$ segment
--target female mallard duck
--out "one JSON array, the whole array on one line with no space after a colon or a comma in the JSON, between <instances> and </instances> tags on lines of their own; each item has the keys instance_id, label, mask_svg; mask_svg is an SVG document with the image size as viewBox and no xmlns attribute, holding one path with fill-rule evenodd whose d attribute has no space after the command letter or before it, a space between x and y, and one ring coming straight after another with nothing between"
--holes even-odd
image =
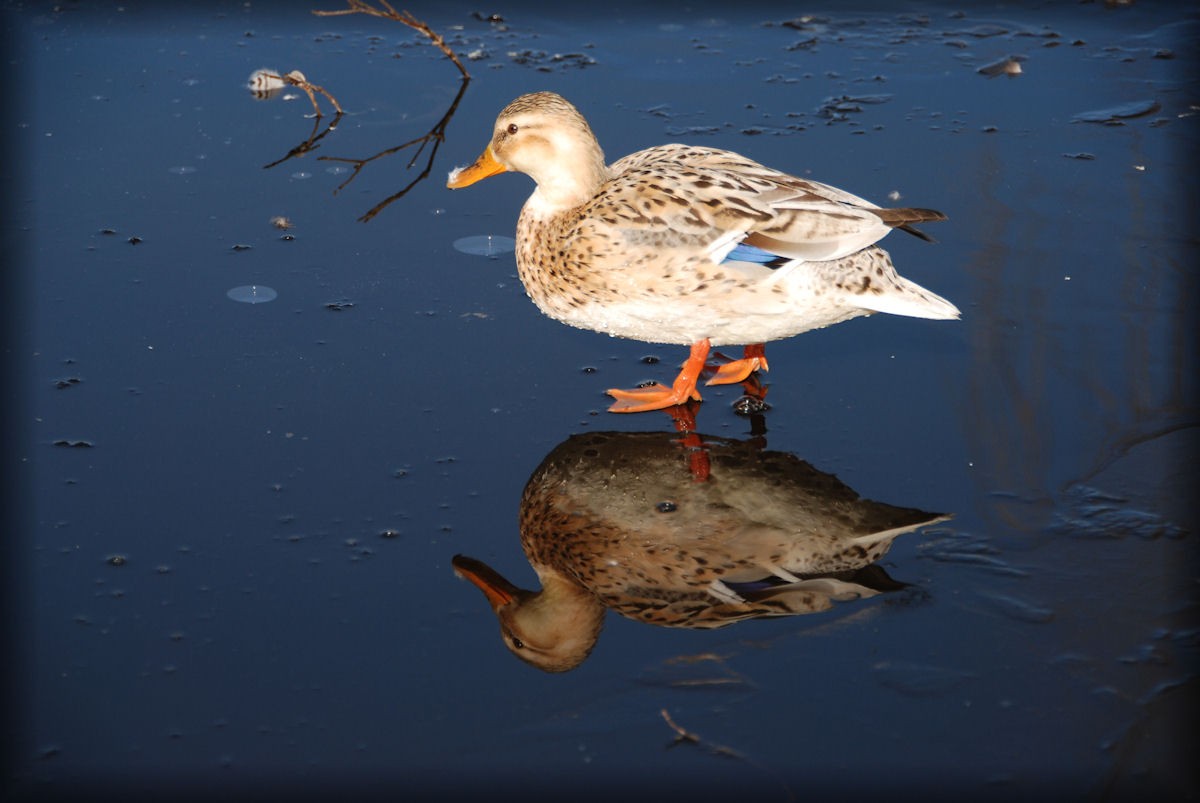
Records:
<instances>
[{"instance_id":1,"label":"female mallard duck","mask_svg":"<svg viewBox=\"0 0 1200 803\"><path fill-rule=\"evenodd\" d=\"M453 558L454 571L482 590L499 621L504 642L516 656L547 671L565 671L582 663L597 642L607 611L662 627L712 629L750 619L808 614L828 610L835 604L903 587L875 565L899 535L946 520L949 516L865 499L841 481L789 453L763 450L760 442L699 436L712 465L702 482L689 467L689 449L672 433L586 433L573 435L549 453L527 483L520 503L520 536L523 549L542 586L539 591L522 590L482 562L460 555Z\"/></svg>"},{"instance_id":2,"label":"female mallard duck","mask_svg":"<svg viewBox=\"0 0 1200 803\"><path fill-rule=\"evenodd\" d=\"M539 92L518 97L499 114L490 144L472 166L450 172L448 188L460 188L505 170L527 173L537 184L518 220L516 256L519 275L530 297L545 314L570 325L649 342L691 345L691 353L671 387L654 386L612 391L614 413L662 409L701 397L695 388L713 345L746 344L744 357L717 368L708 384L732 384L767 366L762 344L878 311L940 320L960 317L956 306L897 274L887 253L873 244L895 227L923 237L911 224L946 219L939 211L911 208L885 209L834 187L778 172L729 151L675 144L654 147L631 154L609 166L586 120L567 100L552 92Z\"/></svg>"}]
</instances>

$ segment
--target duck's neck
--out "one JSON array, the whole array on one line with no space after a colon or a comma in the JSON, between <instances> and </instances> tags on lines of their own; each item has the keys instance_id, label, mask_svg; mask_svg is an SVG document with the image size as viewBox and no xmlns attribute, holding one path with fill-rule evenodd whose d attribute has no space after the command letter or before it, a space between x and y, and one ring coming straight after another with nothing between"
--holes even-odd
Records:
<instances>
[{"instance_id":1,"label":"duck's neck","mask_svg":"<svg viewBox=\"0 0 1200 803\"><path fill-rule=\"evenodd\" d=\"M572 666L585 659L596 643L605 619L606 607L592 592L575 581L555 571L534 566L542 583L542 591L533 595L526 601L520 614L523 628L545 645L554 645L554 650L564 656L572 656Z\"/></svg>"},{"instance_id":2,"label":"duck's neck","mask_svg":"<svg viewBox=\"0 0 1200 803\"><path fill-rule=\"evenodd\" d=\"M539 217L557 215L581 206L593 198L609 176L603 153L594 141L571 149L541 169L530 173L538 185L526 205L526 209Z\"/></svg>"}]
</instances>

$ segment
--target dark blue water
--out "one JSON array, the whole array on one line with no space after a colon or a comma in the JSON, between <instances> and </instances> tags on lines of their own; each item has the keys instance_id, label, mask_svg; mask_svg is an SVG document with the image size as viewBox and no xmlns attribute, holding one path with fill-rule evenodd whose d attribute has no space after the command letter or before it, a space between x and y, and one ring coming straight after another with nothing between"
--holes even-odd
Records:
<instances>
[{"instance_id":1,"label":"dark blue water","mask_svg":"<svg viewBox=\"0 0 1200 803\"><path fill-rule=\"evenodd\" d=\"M737 789L768 799L948 792L969 799L1192 794L1197 641L1194 504L1196 428L1194 214L1187 192L1197 128L1196 15L1176 4L915 4L814 12L815 21L755 5L646 12L622 5L573 13L500 8L504 24L477 19L474 7L409 8L448 39L473 74L424 179L365 223L357 220L418 177L434 145L355 162L410 142L438 123L460 90L458 70L421 38L394 21L310 15L306 6L9 5L8 199L11 450L7 450L13 739L6 781L22 794L291 790L567 793L669 787L679 797ZM607 415L605 388L672 378L685 349L611 339L549 321L525 298L510 253L488 258L454 249L463 236L511 235L531 181L509 174L451 194L444 174L483 150L497 111L520 93L560 91L586 114L610 159L668 140L723 147L878 201L943 209L935 246L895 234L884 242L902 273L959 305L961 323L874 316L772 345L765 422L735 415L736 388L707 389L697 430L742 441L763 425L768 448L794 455L872 500L954 514L952 521L898 540L882 566L910 588L816 614L701 631L661 629L611 615L591 658L569 674L546 675L511 658L481 595L451 572L453 554L472 554L527 588L537 583L521 551L516 517L524 483L550 450L580 431L674 431L667 415ZM347 114L314 120L308 98L254 100L244 82L258 67L299 71L335 96ZM247 284L273 288L274 301L239 304L226 293ZM1019 55L1022 74L989 78L979 68ZM681 742L663 713L698 740Z\"/></svg>"}]
</instances>

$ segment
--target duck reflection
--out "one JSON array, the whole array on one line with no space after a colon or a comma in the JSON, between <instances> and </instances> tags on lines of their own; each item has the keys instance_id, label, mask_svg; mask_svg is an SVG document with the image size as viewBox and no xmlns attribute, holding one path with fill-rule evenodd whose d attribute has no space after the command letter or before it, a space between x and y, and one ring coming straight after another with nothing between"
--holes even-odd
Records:
<instances>
[{"instance_id":1,"label":"duck reflection","mask_svg":"<svg viewBox=\"0 0 1200 803\"><path fill-rule=\"evenodd\" d=\"M814 613L830 608L833 602L867 597L903 586L872 563L885 554L897 536L950 517L866 500L836 478L787 453L763 450L761 438L744 441L686 433L683 439L672 433L602 433L575 434L553 450L527 482L520 505L521 546L541 583L541 591L521 590L482 562L459 554L452 561L455 572L482 590L499 619L503 641L516 656L551 673L570 670L586 659L597 641L607 609L650 624L669 627L718 628L746 619Z\"/></svg>"}]
</instances>

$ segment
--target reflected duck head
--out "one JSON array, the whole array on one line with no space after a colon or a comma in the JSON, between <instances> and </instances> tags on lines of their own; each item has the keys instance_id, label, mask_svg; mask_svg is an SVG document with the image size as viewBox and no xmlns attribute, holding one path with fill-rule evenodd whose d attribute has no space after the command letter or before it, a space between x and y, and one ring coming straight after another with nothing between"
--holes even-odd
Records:
<instances>
[{"instance_id":1,"label":"reflected duck head","mask_svg":"<svg viewBox=\"0 0 1200 803\"><path fill-rule=\"evenodd\" d=\"M575 668L586 659L597 642L604 620L605 608L590 591L557 574L542 576L542 591L520 589L483 562L463 555L457 555L451 560L456 575L470 582L482 591L499 620L502 639L508 649L520 659L546 672L564 672Z\"/></svg>"}]
</instances>

